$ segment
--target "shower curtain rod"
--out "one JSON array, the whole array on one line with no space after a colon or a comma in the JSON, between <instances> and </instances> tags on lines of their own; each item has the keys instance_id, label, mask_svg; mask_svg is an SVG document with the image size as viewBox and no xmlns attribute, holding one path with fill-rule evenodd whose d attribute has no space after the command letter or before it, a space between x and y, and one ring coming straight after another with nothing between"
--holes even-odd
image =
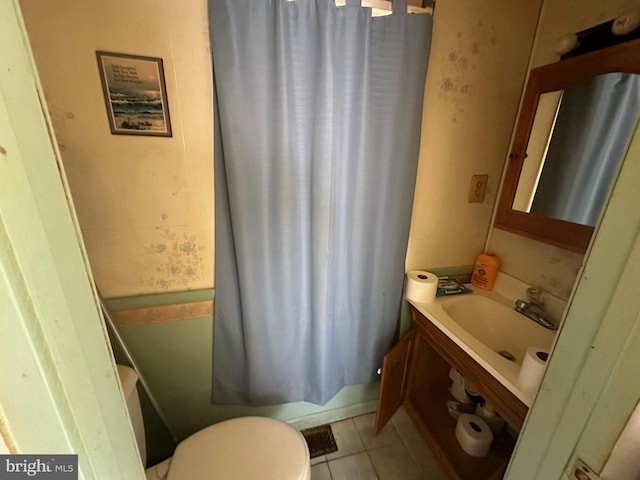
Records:
<instances>
[{"instance_id":1,"label":"shower curtain rod","mask_svg":"<svg viewBox=\"0 0 640 480\"><path fill-rule=\"evenodd\" d=\"M166 416L160 407L133 357L129 351L110 313L105 304L102 296L97 289L97 293L101 308L106 321L109 332L112 333L115 339L125 356L127 361L137 374L141 385L161 422L171 438L172 444L178 445L177 437L169 426Z\"/></svg>"}]
</instances>

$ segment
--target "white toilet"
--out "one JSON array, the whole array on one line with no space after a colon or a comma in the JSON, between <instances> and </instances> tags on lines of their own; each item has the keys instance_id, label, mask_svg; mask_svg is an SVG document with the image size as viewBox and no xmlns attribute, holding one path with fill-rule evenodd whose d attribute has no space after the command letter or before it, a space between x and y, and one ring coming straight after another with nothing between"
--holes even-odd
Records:
<instances>
[{"instance_id":1,"label":"white toilet","mask_svg":"<svg viewBox=\"0 0 640 480\"><path fill-rule=\"evenodd\" d=\"M146 470L147 480L208 480L212 479L229 480L310 480L310 460L308 448L303 436L289 424L281 421L263 417L245 417L226 421L204 428L187 438L178 445L172 457ZM125 366L118 365L118 372L138 445L143 461L146 457L146 448L141 410L136 387L138 376L134 370Z\"/></svg>"}]
</instances>

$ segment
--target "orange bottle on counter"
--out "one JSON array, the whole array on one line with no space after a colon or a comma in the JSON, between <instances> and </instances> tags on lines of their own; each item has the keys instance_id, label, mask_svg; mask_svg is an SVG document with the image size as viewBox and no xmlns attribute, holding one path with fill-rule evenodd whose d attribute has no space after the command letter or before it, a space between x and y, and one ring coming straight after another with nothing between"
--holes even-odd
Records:
<instances>
[{"instance_id":1,"label":"orange bottle on counter","mask_svg":"<svg viewBox=\"0 0 640 480\"><path fill-rule=\"evenodd\" d=\"M477 256L471 279L471 283L478 288L485 290L492 290L496 280L500 265L500 261L493 252L488 251Z\"/></svg>"}]
</instances>

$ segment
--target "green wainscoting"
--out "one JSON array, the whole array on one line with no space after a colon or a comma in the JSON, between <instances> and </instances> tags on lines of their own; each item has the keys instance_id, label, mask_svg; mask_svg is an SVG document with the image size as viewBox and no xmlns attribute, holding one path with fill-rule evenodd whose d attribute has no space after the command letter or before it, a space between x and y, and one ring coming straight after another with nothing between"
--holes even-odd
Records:
<instances>
[{"instance_id":1,"label":"green wainscoting","mask_svg":"<svg viewBox=\"0 0 640 480\"><path fill-rule=\"evenodd\" d=\"M250 407L235 405L212 405L210 401L211 387L213 320L209 317L122 327L119 330L131 354L134 358L169 422L174 434L181 440L205 426L234 417L253 415L265 416L286 420L301 429L371 412L376 409L379 384L353 385L344 388L324 406L303 402L298 402L262 407ZM154 295L122 299L109 299L104 302L116 317L118 310L142 308L151 308L155 306L202 301L213 297L213 290ZM149 464L155 463L170 454L171 444L169 436L165 434L158 421L143 400L146 421L149 425L148 454ZM117 361L122 361L122 355L114 345Z\"/></svg>"},{"instance_id":2,"label":"green wainscoting","mask_svg":"<svg viewBox=\"0 0 640 480\"><path fill-rule=\"evenodd\" d=\"M173 434L180 440L206 426L234 417L253 415L265 416L286 420L301 429L371 412L376 409L379 383L344 387L333 399L322 407L305 401L261 407L251 407L236 405L214 405L210 403L212 367L213 320L211 316L207 317L154 321L144 324L118 327L122 336L169 422ZM215 290L210 289L121 298L106 299L105 304L117 319L118 312L148 309L150 314L159 307L181 304L187 305L214 299ZM171 453L170 436L166 434L150 406L143 398L143 407L148 430L148 452L149 464L158 461ZM439 276L449 275L462 277L470 275L472 266L428 269ZM403 303L398 335L402 337L411 327L407 301ZM121 353L114 345L117 361L123 361Z\"/></svg>"}]
</instances>

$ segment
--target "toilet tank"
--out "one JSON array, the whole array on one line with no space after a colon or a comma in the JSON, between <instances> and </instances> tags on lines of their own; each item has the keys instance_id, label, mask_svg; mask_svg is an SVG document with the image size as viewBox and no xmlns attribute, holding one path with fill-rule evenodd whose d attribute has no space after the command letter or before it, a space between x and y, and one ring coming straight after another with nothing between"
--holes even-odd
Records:
<instances>
[{"instance_id":1,"label":"toilet tank","mask_svg":"<svg viewBox=\"0 0 640 480\"><path fill-rule=\"evenodd\" d=\"M146 446L144 426L140 402L136 386L138 379L137 373L130 367L121 365L117 365L118 372L129 415L141 458L142 465L146 465Z\"/></svg>"}]
</instances>

